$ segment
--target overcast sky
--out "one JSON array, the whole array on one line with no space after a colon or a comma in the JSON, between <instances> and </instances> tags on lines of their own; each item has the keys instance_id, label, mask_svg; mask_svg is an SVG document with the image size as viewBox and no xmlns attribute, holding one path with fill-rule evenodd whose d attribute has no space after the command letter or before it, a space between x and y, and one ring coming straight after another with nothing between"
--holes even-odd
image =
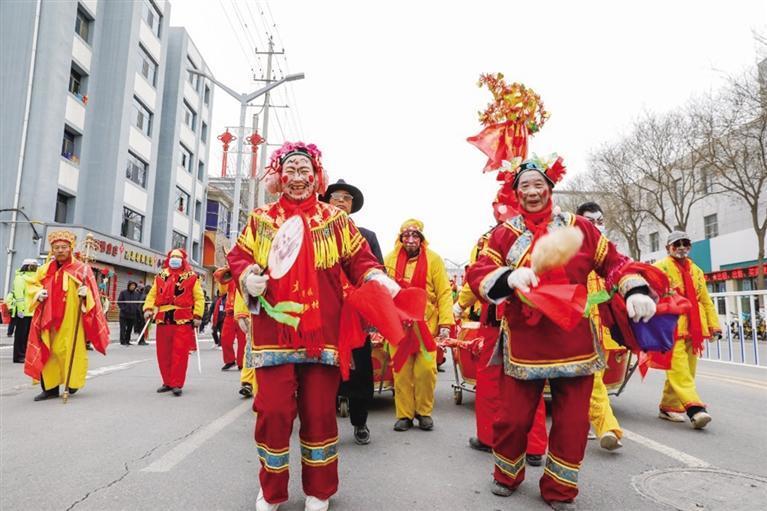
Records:
<instances>
[{"instance_id":1,"label":"overcast sky","mask_svg":"<svg viewBox=\"0 0 767 511\"><path fill-rule=\"evenodd\" d=\"M385 254L391 249L401 221L413 217L422 219L432 248L457 264L465 261L475 240L493 224L490 204L498 188L493 175L481 173L486 158L464 139L482 130L476 115L490 101L490 93L475 86L479 73L503 71L509 81L521 81L539 93L552 117L530 144L531 151L541 154L556 152L563 156L571 174L584 170L590 150L621 135L642 110L666 111L684 104L691 96L718 88L727 74L740 72L763 58L751 32L766 33L767 1L518 2L506 1L439 2L423 1L349 2L224 0L172 0L170 25L185 26L217 78L243 93L262 86L251 79L267 61L250 55L253 44L266 51L267 29L274 33L277 48L287 51L276 73L305 72L306 79L289 85L273 97L273 104L290 104L291 111L280 110L270 123L270 142L302 138L319 146L332 182L340 177L362 189L366 205L354 217L358 224L376 231ZM212 131L215 136L238 122L239 104L218 89L215 96ZM217 141L212 145L208 169L220 169L221 148Z\"/></svg>"}]
</instances>

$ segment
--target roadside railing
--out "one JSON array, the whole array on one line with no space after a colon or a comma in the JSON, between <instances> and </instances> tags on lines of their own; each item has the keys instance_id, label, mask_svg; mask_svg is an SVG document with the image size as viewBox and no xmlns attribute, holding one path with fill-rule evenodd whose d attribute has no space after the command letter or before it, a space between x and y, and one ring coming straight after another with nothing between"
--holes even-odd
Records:
<instances>
[{"instance_id":1,"label":"roadside railing","mask_svg":"<svg viewBox=\"0 0 767 511\"><path fill-rule=\"evenodd\" d=\"M765 311L765 303L767 303L767 290L712 293L711 297L719 316L722 333L716 340L706 344L702 359L756 366L767 367L767 317Z\"/></svg>"}]
</instances>

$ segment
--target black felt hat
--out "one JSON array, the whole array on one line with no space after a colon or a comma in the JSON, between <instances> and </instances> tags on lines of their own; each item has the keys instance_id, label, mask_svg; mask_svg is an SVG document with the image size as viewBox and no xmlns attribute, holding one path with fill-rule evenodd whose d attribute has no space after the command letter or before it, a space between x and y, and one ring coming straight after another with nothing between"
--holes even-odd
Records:
<instances>
[{"instance_id":1,"label":"black felt hat","mask_svg":"<svg viewBox=\"0 0 767 511\"><path fill-rule=\"evenodd\" d=\"M339 179L336 183L329 185L324 195L320 196L320 200L324 202L329 202L330 196L333 193L337 191L344 191L349 193L352 197L352 204L351 213L355 213L361 209L364 203L364 197L361 191L356 187L347 183L343 179Z\"/></svg>"}]
</instances>

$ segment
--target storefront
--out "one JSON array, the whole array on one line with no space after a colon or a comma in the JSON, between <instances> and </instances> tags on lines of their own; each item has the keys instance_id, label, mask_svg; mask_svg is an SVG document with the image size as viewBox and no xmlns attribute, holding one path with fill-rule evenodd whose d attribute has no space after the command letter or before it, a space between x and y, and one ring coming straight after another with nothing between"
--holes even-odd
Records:
<instances>
[{"instance_id":1,"label":"storefront","mask_svg":"<svg viewBox=\"0 0 767 511\"><path fill-rule=\"evenodd\" d=\"M724 292L749 291L757 289L757 285L758 265L751 265L749 266L732 268L730 269L724 267L719 271L708 273L705 276L709 291L714 292ZM764 271L767 275L767 264L764 264Z\"/></svg>"}]
</instances>

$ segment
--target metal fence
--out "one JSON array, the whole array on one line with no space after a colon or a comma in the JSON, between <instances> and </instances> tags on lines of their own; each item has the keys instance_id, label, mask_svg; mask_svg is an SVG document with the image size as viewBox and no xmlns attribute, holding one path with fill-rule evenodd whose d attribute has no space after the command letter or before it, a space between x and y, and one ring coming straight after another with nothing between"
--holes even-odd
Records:
<instances>
[{"instance_id":1,"label":"metal fence","mask_svg":"<svg viewBox=\"0 0 767 511\"><path fill-rule=\"evenodd\" d=\"M767 319L765 308L767 301L767 290L712 293L711 297L719 315L722 334L714 342L706 343L703 359L748 365L767 367Z\"/></svg>"}]
</instances>

